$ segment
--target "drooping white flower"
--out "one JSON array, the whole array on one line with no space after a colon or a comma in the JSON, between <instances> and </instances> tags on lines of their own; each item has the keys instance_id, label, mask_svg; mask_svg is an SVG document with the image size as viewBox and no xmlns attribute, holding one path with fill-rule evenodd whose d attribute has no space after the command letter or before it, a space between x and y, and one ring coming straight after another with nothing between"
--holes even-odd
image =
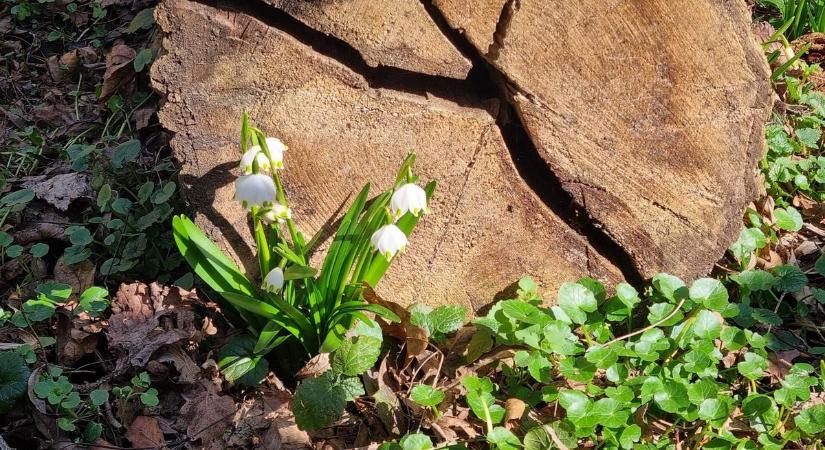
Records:
<instances>
[{"instance_id":1,"label":"drooping white flower","mask_svg":"<svg viewBox=\"0 0 825 450\"><path fill-rule=\"evenodd\" d=\"M425 190L411 182L402 186L395 191L391 197L390 206L392 212L396 218L403 216L406 212L410 212L417 217L420 212L426 212L427 208L427 202Z\"/></svg>"},{"instance_id":2,"label":"drooping white flower","mask_svg":"<svg viewBox=\"0 0 825 450\"><path fill-rule=\"evenodd\" d=\"M279 170L284 168L283 160L284 156L284 153L288 148L282 141L277 138L272 137L268 137L266 140L266 145L269 150L272 161L273 168Z\"/></svg>"},{"instance_id":3,"label":"drooping white flower","mask_svg":"<svg viewBox=\"0 0 825 450\"><path fill-rule=\"evenodd\" d=\"M266 156L263 155L261 147L256 145L249 148L242 156L240 163L240 169L242 174L247 175L251 174L253 171L253 164L257 159L260 168L261 159L267 160ZM260 158L261 155L264 158Z\"/></svg>"},{"instance_id":4,"label":"drooping white flower","mask_svg":"<svg viewBox=\"0 0 825 450\"><path fill-rule=\"evenodd\" d=\"M292 218L291 209L281 204L275 203L272 208L262 214L261 218L265 223L270 224L277 222L282 223L286 220Z\"/></svg>"},{"instance_id":5,"label":"drooping white flower","mask_svg":"<svg viewBox=\"0 0 825 450\"><path fill-rule=\"evenodd\" d=\"M276 267L269 272L264 278L262 283L262 287L265 291L274 293L278 291L283 288L284 282L284 272L280 267Z\"/></svg>"},{"instance_id":6,"label":"drooping white flower","mask_svg":"<svg viewBox=\"0 0 825 450\"><path fill-rule=\"evenodd\" d=\"M407 237L399 227L393 224L389 224L383 226L373 233L370 242L375 249L389 260L397 253L404 251L408 242Z\"/></svg>"},{"instance_id":7,"label":"drooping white flower","mask_svg":"<svg viewBox=\"0 0 825 450\"><path fill-rule=\"evenodd\" d=\"M266 144L272 158L272 164L269 160L260 145L252 145L243 155L240 162L240 169L243 174L247 175L253 173L253 162L257 162L259 169L263 171L270 171L273 164L276 169L283 169L283 152L288 148L278 138L266 138Z\"/></svg>"},{"instance_id":8,"label":"drooping white flower","mask_svg":"<svg viewBox=\"0 0 825 450\"><path fill-rule=\"evenodd\" d=\"M261 174L252 174L238 177L235 184L236 188L235 199L241 203L244 208L250 208L253 206L266 206L274 203L277 191L274 182L271 177Z\"/></svg>"}]
</instances>

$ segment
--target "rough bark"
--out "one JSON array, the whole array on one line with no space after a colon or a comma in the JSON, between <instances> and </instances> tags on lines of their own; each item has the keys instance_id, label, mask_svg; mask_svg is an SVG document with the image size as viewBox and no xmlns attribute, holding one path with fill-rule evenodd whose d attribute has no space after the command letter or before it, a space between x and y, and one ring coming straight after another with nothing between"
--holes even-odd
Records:
<instances>
[{"instance_id":1,"label":"rough bark","mask_svg":"<svg viewBox=\"0 0 825 450\"><path fill-rule=\"evenodd\" d=\"M418 0L377 1L373 0L341 0L319 1L293 0L266 0L266 2L281 9L314 29L343 40L358 50L368 65L375 67L380 65L400 68L415 72L454 78L464 78L471 67L470 63L447 39L439 30Z\"/></svg>"},{"instance_id":2,"label":"rough bark","mask_svg":"<svg viewBox=\"0 0 825 450\"><path fill-rule=\"evenodd\" d=\"M513 102L533 142L564 187L633 259L639 271L647 277L664 270L688 278L707 272L737 235L745 206L754 198L757 187L756 164L765 149L761 133L770 108L767 63L749 31L750 16L742 0L627 1L623 0L542 1L524 0L433 0L451 27L460 30L490 64L502 73Z\"/></svg>"},{"instance_id":3,"label":"rough bark","mask_svg":"<svg viewBox=\"0 0 825 450\"><path fill-rule=\"evenodd\" d=\"M622 279L621 273L577 232L555 215L518 175L495 119L497 103L472 100L467 92L453 92L455 101L375 86L375 78L355 72L352 61L339 62L277 28L242 13L226 11L186 0L165 0L155 13L164 34L164 53L152 68L153 85L168 98L159 115L163 124L176 134L171 146L182 164L182 179L189 196L200 212L198 222L242 262L254 263L246 215L232 199L234 178L237 173L239 118L245 108L261 128L287 142L285 181L296 219L305 234L310 235L338 215L364 183L371 180L381 190L389 186L399 163L410 150L418 155L417 171L424 180L435 179L439 184L430 212L414 233L407 253L399 257L378 289L386 298L400 302L457 303L479 308L524 274L531 274L550 289L579 276L592 276L611 283ZM403 83L405 79L384 81L387 86Z\"/></svg>"}]
</instances>

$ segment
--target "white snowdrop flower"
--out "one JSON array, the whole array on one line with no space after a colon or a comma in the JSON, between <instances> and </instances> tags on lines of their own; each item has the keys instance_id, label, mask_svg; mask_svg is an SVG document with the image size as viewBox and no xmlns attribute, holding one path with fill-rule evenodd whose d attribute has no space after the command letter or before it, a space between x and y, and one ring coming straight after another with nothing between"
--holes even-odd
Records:
<instances>
[{"instance_id":1,"label":"white snowdrop flower","mask_svg":"<svg viewBox=\"0 0 825 450\"><path fill-rule=\"evenodd\" d=\"M284 153L288 147L280 140L271 136L266 139L267 148L269 149L270 155L272 159L272 164L275 169L283 169L284 167L283 161Z\"/></svg>"},{"instance_id":2,"label":"white snowdrop flower","mask_svg":"<svg viewBox=\"0 0 825 450\"><path fill-rule=\"evenodd\" d=\"M287 219L292 219L291 209L281 204L275 203L272 208L264 213L261 217L264 222L268 224L277 223L275 222L282 223Z\"/></svg>"},{"instance_id":3,"label":"white snowdrop flower","mask_svg":"<svg viewBox=\"0 0 825 450\"><path fill-rule=\"evenodd\" d=\"M372 235L370 242L375 249L389 260L394 257L396 253L404 251L408 242L407 237L399 227L393 224L389 224L381 227Z\"/></svg>"},{"instance_id":4,"label":"white snowdrop flower","mask_svg":"<svg viewBox=\"0 0 825 450\"><path fill-rule=\"evenodd\" d=\"M255 145L247 150L242 156L240 163L240 169L242 174L247 175L251 174L253 171L253 162L257 161L260 168L262 160L266 161L267 160L266 156L262 152L261 146ZM268 161L267 162L266 166L269 166Z\"/></svg>"},{"instance_id":5,"label":"white snowdrop flower","mask_svg":"<svg viewBox=\"0 0 825 450\"><path fill-rule=\"evenodd\" d=\"M267 172L271 171L271 166L270 161L263 152L257 153L256 159L259 170L263 172Z\"/></svg>"},{"instance_id":6,"label":"white snowdrop flower","mask_svg":"<svg viewBox=\"0 0 825 450\"><path fill-rule=\"evenodd\" d=\"M265 291L274 293L278 291L283 288L284 282L284 272L280 267L276 267L269 272L264 278L262 285L262 287Z\"/></svg>"},{"instance_id":7,"label":"white snowdrop flower","mask_svg":"<svg viewBox=\"0 0 825 450\"><path fill-rule=\"evenodd\" d=\"M396 218L403 216L406 212L410 212L417 217L419 213L427 211L427 202L425 190L411 182L402 186L395 191L391 197L390 206L392 212Z\"/></svg>"},{"instance_id":8,"label":"white snowdrop flower","mask_svg":"<svg viewBox=\"0 0 825 450\"><path fill-rule=\"evenodd\" d=\"M270 176L259 174L252 174L238 177L235 184L236 189L235 200L239 201L245 209L254 206L266 206L273 203L277 192L274 182Z\"/></svg>"}]
</instances>

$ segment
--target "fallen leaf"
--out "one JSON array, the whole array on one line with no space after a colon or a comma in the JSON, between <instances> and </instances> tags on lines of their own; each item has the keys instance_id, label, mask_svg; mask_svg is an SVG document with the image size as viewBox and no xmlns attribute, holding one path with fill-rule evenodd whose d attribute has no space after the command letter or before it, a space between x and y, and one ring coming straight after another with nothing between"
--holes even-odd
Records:
<instances>
[{"instance_id":1,"label":"fallen leaf","mask_svg":"<svg viewBox=\"0 0 825 450\"><path fill-rule=\"evenodd\" d=\"M196 334L194 315L191 309L192 300L197 298L193 292L186 291L178 287L167 287L154 283L148 286L142 283L124 284L120 286L112 304L112 315L109 320L108 340L110 345L119 355L114 374L118 375L133 367L141 367L148 363L153 353L163 346L190 339Z\"/></svg>"},{"instance_id":2,"label":"fallen leaf","mask_svg":"<svg viewBox=\"0 0 825 450\"><path fill-rule=\"evenodd\" d=\"M297 372L295 376L298 381L306 378L313 378L318 376L331 369L330 358L330 353L322 353L313 357Z\"/></svg>"},{"instance_id":3,"label":"fallen leaf","mask_svg":"<svg viewBox=\"0 0 825 450\"><path fill-rule=\"evenodd\" d=\"M156 108L153 104L149 106L143 107L136 110L133 116L134 117L136 129L140 130L147 127L153 114L156 112Z\"/></svg>"},{"instance_id":4,"label":"fallen leaf","mask_svg":"<svg viewBox=\"0 0 825 450\"><path fill-rule=\"evenodd\" d=\"M97 349L98 341L98 334L86 332L80 328L86 323L82 319L65 314L58 315L57 331L55 335L59 361L63 365L69 366L73 365L86 355L92 353Z\"/></svg>"},{"instance_id":5,"label":"fallen leaf","mask_svg":"<svg viewBox=\"0 0 825 450\"><path fill-rule=\"evenodd\" d=\"M162 432L155 418L146 416L137 416L134 420L126 432L126 437L132 444L136 448L160 448L164 446L165 442Z\"/></svg>"},{"instance_id":6,"label":"fallen leaf","mask_svg":"<svg viewBox=\"0 0 825 450\"><path fill-rule=\"evenodd\" d=\"M57 55L52 55L47 58L46 62L46 66L48 70L49 74L51 78L54 82L61 82L63 75L63 73L60 67L59 59Z\"/></svg>"},{"instance_id":7,"label":"fallen leaf","mask_svg":"<svg viewBox=\"0 0 825 450\"><path fill-rule=\"evenodd\" d=\"M90 46L87 46L76 49L77 54L82 64L87 65L96 63L99 59L99 56L95 48Z\"/></svg>"},{"instance_id":8,"label":"fallen leaf","mask_svg":"<svg viewBox=\"0 0 825 450\"><path fill-rule=\"evenodd\" d=\"M173 364L180 375L177 381L181 383L187 383L192 384L198 381L201 371L200 367L194 362L188 353L183 350L179 344L174 344L166 347L166 350L157 357L156 361L163 363L169 363Z\"/></svg>"},{"instance_id":9,"label":"fallen leaf","mask_svg":"<svg viewBox=\"0 0 825 450\"><path fill-rule=\"evenodd\" d=\"M768 356L768 367L767 372L769 373L772 383L778 383L783 379L784 379L793 364L793 360L800 356L802 354L797 350L793 349L787 351L770 353Z\"/></svg>"},{"instance_id":10,"label":"fallen leaf","mask_svg":"<svg viewBox=\"0 0 825 450\"><path fill-rule=\"evenodd\" d=\"M465 419L454 416L441 415L436 422L440 427L459 431L464 435L466 439L473 439L480 435L473 426Z\"/></svg>"},{"instance_id":11,"label":"fallen leaf","mask_svg":"<svg viewBox=\"0 0 825 450\"><path fill-rule=\"evenodd\" d=\"M68 74L74 74L77 72L79 65L79 59L77 50L72 50L65 53L59 58L60 69L65 71Z\"/></svg>"},{"instance_id":12,"label":"fallen leaf","mask_svg":"<svg viewBox=\"0 0 825 450\"><path fill-rule=\"evenodd\" d=\"M304 448L309 448L310 444L309 436L305 431L301 431L295 423L295 417L292 413L290 406L292 402L292 395L286 391L277 391L273 392L264 392L263 398L264 410L264 417L269 424L269 428L264 436L264 441L276 442L276 438L272 435L277 433L280 444L280 448L284 450L292 450ZM268 450L275 447L264 447Z\"/></svg>"},{"instance_id":13,"label":"fallen leaf","mask_svg":"<svg viewBox=\"0 0 825 450\"><path fill-rule=\"evenodd\" d=\"M69 173L39 177L40 179L32 179L22 183L23 187L31 189L39 199L43 200L52 205L60 211L67 211L71 203L76 200L82 198L92 198L94 192L90 184L90 180L88 175L77 172L69 172Z\"/></svg>"},{"instance_id":14,"label":"fallen leaf","mask_svg":"<svg viewBox=\"0 0 825 450\"><path fill-rule=\"evenodd\" d=\"M120 87L133 80L135 74L132 63L136 56L136 51L130 47L124 44L114 45L106 57L106 70L103 76L103 81L99 101L104 102L110 98Z\"/></svg>"},{"instance_id":15,"label":"fallen leaf","mask_svg":"<svg viewBox=\"0 0 825 450\"><path fill-rule=\"evenodd\" d=\"M212 443L220 440L226 430L232 425L232 421L236 411L235 404L231 397L220 395L208 389L201 389L189 398L187 398L179 413L177 422L178 426L186 431L188 437L193 440L201 440L202 444Z\"/></svg>"},{"instance_id":16,"label":"fallen leaf","mask_svg":"<svg viewBox=\"0 0 825 450\"><path fill-rule=\"evenodd\" d=\"M96 269L95 265L89 260L82 261L78 263L70 265L65 264L64 258L62 255L56 262L53 271L53 277L56 282L68 284L72 287L72 292L78 294L93 286L95 277Z\"/></svg>"},{"instance_id":17,"label":"fallen leaf","mask_svg":"<svg viewBox=\"0 0 825 450\"><path fill-rule=\"evenodd\" d=\"M526 404L521 400L517 398L509 398L505 403L505 423L512 421L521 419L524 414L526 408Z\"/></svg>"},{"instance_id":18,"label":"fallen leaf","mask_svg":"<svg viewBox=\"0 0 825 450\"><path fill-rule=\"evenodd\" d=\"M386 321L379 317L376 320L381 327L384 333L405 342L408 362L421 353L426 349L429 343L429 336L427 332L424 328L411 323L411 314L406 308L396 303L388 301L379 296L370 286L364 286L364 298L368 303L381 305L391 310L401 319L400 323L391 323Z\"/></svg>"}]
</instances>

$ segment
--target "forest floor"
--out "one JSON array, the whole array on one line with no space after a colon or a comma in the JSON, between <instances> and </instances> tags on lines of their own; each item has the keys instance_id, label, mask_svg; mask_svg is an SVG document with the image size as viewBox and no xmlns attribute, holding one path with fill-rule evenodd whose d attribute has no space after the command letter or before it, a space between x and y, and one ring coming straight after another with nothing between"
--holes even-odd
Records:
<instances>
[{"instance_id":1,"label":"forest floor","mask_svg":"<svg viewBox=\"0 0 825 450\"><path fill-rule=\"evenodd\" d=\"M315 358L299 374L268 372L262 385L252 388L229 383L219 370L220 350L242 331L232 327L211 292L200 287L173 243L171 217L189 211L177 183L177 166L170 154L168 133L159 126L155 112L161 99L150 89L149 71L162 39L152 17L153 0L0 0L0 305L0 354L15 354L27 363L19 372L27 375L22 399L13 398L3 379L12 379L10 359L0 358L0 408L12 405L0 418L0 448L107 448L345 448L373 446L420 429L437 442L461 441L472 448L482 444L484 424L472 416L472 406L459 401L460 379L468 375L492 376L503 385L514 381L498 363L523 357L513 347L474 342L475 328L462 323L425 334L423 346L407 329L385 334L398 342L363 379L370 396L357 397L334 426L307 433L296 426L291 403L296 380L321 374L330 362ZM770 335L766 386L779 386L793 363L808 362L817 370L825 347L825 260L819 260L825 240L825 159L819 156L825 108L805 95L817 89L814 50L776 81L776 110L768 129L769 153L763 163L766 191L746 212L743 233L713 273L751 313L737 324ZM791 265L803 279L797 287L747 296L741 273L769 272L787 278ZM409 395L420 379L445 391L449 404L435 413ZM645 435L672 433L676 442L692 433L664 420L646 423ZM525 415L525 403L507 400L502 410L509 430L520 427L509 420ZM546 402L530 416L536 420L562 416L556 401ZM566 448L565 428L550 430L547 447ZM525 279L519 299L531 302L539 298L537 288ZM809 37L813 50L825 48L825 41ZM805 405L825 402L816 392ZM56 407L49 396L61 398Z\"/></svg>"}]
</instances>

